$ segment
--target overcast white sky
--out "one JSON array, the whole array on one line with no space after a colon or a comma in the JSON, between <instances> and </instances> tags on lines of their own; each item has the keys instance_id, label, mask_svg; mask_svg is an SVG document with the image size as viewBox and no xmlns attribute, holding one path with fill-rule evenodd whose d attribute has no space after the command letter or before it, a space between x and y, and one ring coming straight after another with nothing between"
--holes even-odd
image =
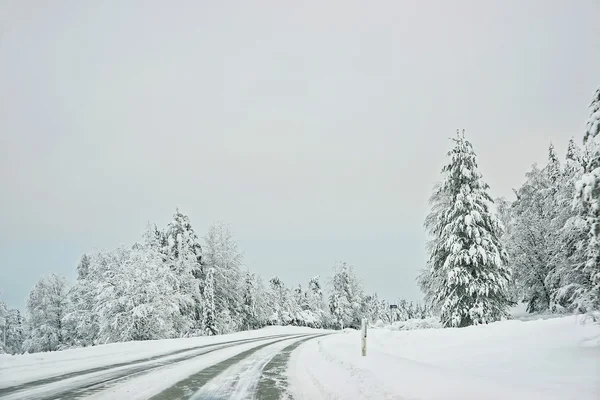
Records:
<instances>
[{"instance_id":1,"label":"overcast white sky","mask_svg":"<svg viewBox=\"0 0 600 400\"><path fill-rule=\"evenodd\" d=\"M543 162L551 140L563 155L570 136L580 142L591 96L600 82L600 2L595 0L563 1L281 1L0 1L0 297L21 308L30 289L41 275L57 271L73 280L75 266L82 253L95 248L111 248L138 240L148 220L166 226L177 206L189 215L199 236L216 219L230 222L245 254L245 265L268 279L276 273L288 284L305 283L311 275L328 276L336 259L354 263L367 288L387 298L421 298L413 278L425 262L423 219L427 212L427 201L456 128L465 128L479 155L479 164L494 196L509 196L533 162Z\"/></svg>"}]
</instances>

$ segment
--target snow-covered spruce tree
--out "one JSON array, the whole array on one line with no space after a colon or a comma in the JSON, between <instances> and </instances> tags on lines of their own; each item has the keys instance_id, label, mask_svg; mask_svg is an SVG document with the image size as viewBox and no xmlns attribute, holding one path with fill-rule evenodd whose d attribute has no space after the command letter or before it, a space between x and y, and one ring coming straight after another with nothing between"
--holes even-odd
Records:
<instances>
[{"instance_id":1,"label":"snow-covered spruce tree","mask_svg":"<svg viewBox=\"0 0 600 400\"><path fill-rule=\"evenodd\" d=\"M164 252L170 255L171 259L179 259L180 243L181 242L185 243L184 248L190 251L194 256L199 266L202 260L202 249L196 234L187 215L181 213L177 207L172 221L169 223L166 230L163 235L158 229L154 228L155 241L159 243L167 246L167 248ZM195 269L194 273L199 273L199 271Z\"/></svg>"},{"instance_id":2,"label":"snow-covered spruce tree","mask_svg":"<svg viewBox=\"0 0 600 400\"><path fill-rule=\"evenodd\" d=\"M562 202L559 206L572 206L575 195L575 190L576 182L579 181L584 171L584 159L580 146L579 148L572 137L568 144L561 181L561 185L564 190L560 197ZM572 209L568 211L573 213L573 207L566 207Z\"/></svg>"},{"instance_id":3,"label":"snow-covered spruce tree","mask_svg":"<svg viewBox=\"0 0 600 400\"><path fill-rule=\"evenodd\" d=\"M243 280L240 268L242 264L243 254L239 249L228 225L221 223L211 225L204 239L203 263L205 267L214 269L214 284L216 315L217 326L220 333L225 333L233 332L241 329L242 297Z\"/></svg>"},{"instance_id":4,"label":"snow-covered spruce tree","mask_svg":"<svg viewBox=\"0 0 600 400\"><path fill-rule=\"evenodd\" d=\"M333 277L331 283L331 293L329 299L329 304L332 317L336 326L342 329L347 327L357 329L361 326L361 322L363 307L363 291L361 283L357 278L354 272L354 267L345 262L335 264Z\"/></svg>"},{"instance_id":5,"label":"snow-covered spruce tree","mask_svg":"<svg viewBox=\"0 0 600 400\"><path fill-rule=\"evenodd\" d=\"M254 296L255 291L254 284L254 278L252 273L248 269L245 274L244 281L242 296L242 311L241 315L242 319L241 327L246 330L255 329L258 325L256 313L256 300Z\"/></svg>"},{"instance_id":6,"label":"snow-covered spruce tree","mask_svg":"<svg viewBox=\"0 0 600 400\"><path fill-rule=\"evenodd\" d=\"M219 333L217 328L216 317L214 282L214 268L210 267L207 269L206 280L203 295L203 317L202 324L205 335L215 335Z\"/></svg>"},{"instance_id":7,"label":"snow-covered spruce tree","mask_svg":"<svg viewBox=\"0 0 600 400\"><path fill-rule=\"evenodd\" d=\"M69 289L65 278L52 274L39 280L30 293L27 303L29 334L23 345L24 351L29 352L53 351L61 349L65 344L65 331L63 325L63 318L68 307L68 293Z\"/></svg>"},{"instance_id":8,"label":"snow-covered spruce tree","mask_svg":"<svg viewBox=\"0 0 600 400\"><path fill-rule=\"evenodd\" d=\"M585 172L576 187L576 198L582 208L589 230L586 252L586 261L582 271L583 278L588 281L583 283L581 288L576 295L576 301L580 310L586 312L596 320L600 320L600 86L595 92L590 107L590 117L586 124L586 131L584 137L585 150L588 157L585 167Z\"/></svg>"},{"instance_id":9,"label":"snow-covered spruce tree","mask_svg":"<svg viewBox=\"0 0 600 400\"><path fill-rule=\"evenodd\" d=\"M255 328L263 327L268 324L268 319L270 315L269 307L268 306L267 291L261 277L256 274L252 274L253 283L252 288L252 296L254 304L254 311L256 319L256 324Z\"/></svg>"},{"instance_id":10,"label":"snow-covered spruce tree","mask_svg":"<svg viewBox=\"0 0 600 400\"><path fill-rule=\"evenodd\" d=\"M476 155L470 142L465 139L464 132L454 138L454 147L448 154L449 162L442 170L443 180L431 196L432 214L426 219L426 228L434 238L429 249L429 275L428 280L435 283L426 288L431 291L428 295L440 309L442 324L447 327L459 327L492 322L508 316L509 300L507 294L507 288L511 273L507 265L507 254L500 243L501 225L492 210L493 201L488 193L488 185L483 181L476 162Z\"/></svg>"},{"instance_id":11,"label":"snow-covered spruce tree","mask_svg":"<svg viewBox=\"0 0 600 400\"><path fill-rule=\"evenodd\" d=\"M202 334L202 292L204 284L204 271L202 263L202 249L199 243L197 235L192 227L188 216L183 214L177 209L172 221L168 225L164 235L164 241L154 232L158 242L166 243L166 249L162 250L163 258L178 277L177 283L180 302L179 306L181 315L176 326L179 336Z\"/></svg>"},{"instance_id":12,"label":"snow-covered spruce tree","mask_svg":"<svg viewBox=\"0 0 600 400\"><path fill-rule=\"evenodd\" d=\"M553 144L550 143L548 151L548 163L546 167L546 174L555 189L562 175L561 166Z\"/></svg>"},{"instance_id":13,"label":"snow-covered spruce tree","mask_svg":"<svg viewBox=\"0 0 600 400\"><path fill-rule=\"evenodd\" d=\"M282 281L277 277L272 277L269 282L269 290L267 296L267 303L270 314L268 319L270 325L287 325L291 323L292 319L290 303L290 294Z\"/></svg>"}]
</instances>

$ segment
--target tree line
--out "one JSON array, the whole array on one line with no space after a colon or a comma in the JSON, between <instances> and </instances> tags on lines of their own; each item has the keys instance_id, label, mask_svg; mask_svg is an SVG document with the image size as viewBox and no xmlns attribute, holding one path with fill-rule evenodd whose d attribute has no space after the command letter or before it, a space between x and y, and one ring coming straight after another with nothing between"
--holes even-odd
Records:
<instances>
[{"instance_id":1,"label":"tree line","mask_svg":"<svg viewBox=\"0 0 600 400\"><path fill-rule=\"evenodd\" d=\"M64 277L52 274L39 280L29 294L25 318L18 310L9 310L0 302L0 317L5 316L7 338L2 351L13 353L50 351L108 343L222 334L259 328L269 325L289 325L336 329L360 326L361 319L367 317L373 324L413 318L426 318L431 311L423 305L400 300L399 307L389 314L389 304L375 294L366 294L353 266L343 261L335 265L325 295L323 284L318 276L310 278L306 286L289 287L276 275L265 283L260 276L242 268L243 256L228 226L220 223L210 226L201 243L188 217L178 210L164 230L149 224L140 242L108 251L95 251L83 255L77 266L77 280L71 287Z\"/></svg>"}]
</instances>

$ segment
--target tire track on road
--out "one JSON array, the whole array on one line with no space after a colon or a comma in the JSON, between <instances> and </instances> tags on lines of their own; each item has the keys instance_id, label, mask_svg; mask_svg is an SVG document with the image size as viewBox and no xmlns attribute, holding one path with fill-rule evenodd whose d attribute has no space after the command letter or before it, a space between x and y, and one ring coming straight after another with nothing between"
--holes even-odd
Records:
<instances>
[{"instance_id":1,"label":"tire track on road","mask_svg":"<svg viewBox=\"0 0 600 400\"><path fill-rule=\"evenodd\" d=\"M303 334L292 337L284 338L256 346L227 359L201 370L150 398L152 400L192 399L196 400L211 399L209 400L226 399L231 398L226 395L215 394L214 392L208 393L202 393L202 388L213 379L220 376L224 379L227 390L228 389L234 388L240 379L239 375L230 377L222 374L233 366L242 362L254 354L268 346L272 346L286 340L300 339L308 335ZM310 335L311 339L315 335Z\"/></svg>"},{"instance_id":2,"label":"tire track on road","mask_svg":"<svg viewBox=\"0 0 600 400\"><path fill-rule=\"evenodd\" d=\"M328 334L323 334L303 339L293 343L286 347L280 352L272 358L270 362L264 367L263 372L258 384L254 397L261 400L277 400L282 398L286 393L288 385L287 378L284 376L291 353L298 347L309 340L315 339ZM292 399L291 395L287 394L287 398Z\"/></svg>"},{"instance_id":3,"label":"tire track on road","mask_svg":"<svg viewBox=\"0 0 600 400\"><path fill-rule=\"evenodd\" d=\"M229 347L253 342L279 338L287 338L294 337L293 333L292 334L272 335L260 338L242 339L197 346L134 361L119 363L51 377L31 382L21 385L0 389L0 398L7 399L33 399L38 400L67 399L77 398L104 389L111 383L117 383L130 378L153 370L157 368L177 363ZM91 381L75 382L69 387L60 387L52 388L52 384L64 383L63 381L69 379L85 379L87 375L95 374L101 374ZM188 353L178 357L167 359L184 353ZM101 373L105 371L107 375Z\"/></svg>"}]
</instances>

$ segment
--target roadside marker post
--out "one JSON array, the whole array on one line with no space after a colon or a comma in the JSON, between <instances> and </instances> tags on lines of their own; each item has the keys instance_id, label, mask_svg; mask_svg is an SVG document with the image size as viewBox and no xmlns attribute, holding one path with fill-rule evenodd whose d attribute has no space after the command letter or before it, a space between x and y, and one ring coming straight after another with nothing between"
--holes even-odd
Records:
<instances>
[{"instance_id":1,"label":"roadside marker post","mask_svg":"<svg viewBox=\"0 0 600 400\"><path fill-rule=\"evenodd\" d=\"M361 331L362 351L362 356L366 356L366 350L367 342L366 344L367 334L367 319L363 317L362 322Z\"/></svg>"},{"instance_id":2,"label":"roadside marker post","mask_svg":"<svg viewBox=\"0 0 600 400\"><path fill-rule=\"evenodd\" d=\"M391 325L394 321L393 320L393 310L398 308L398 305L394 304L391 304L389 305L390 309L390 323Z\"/></svg>"}]
</instances>

